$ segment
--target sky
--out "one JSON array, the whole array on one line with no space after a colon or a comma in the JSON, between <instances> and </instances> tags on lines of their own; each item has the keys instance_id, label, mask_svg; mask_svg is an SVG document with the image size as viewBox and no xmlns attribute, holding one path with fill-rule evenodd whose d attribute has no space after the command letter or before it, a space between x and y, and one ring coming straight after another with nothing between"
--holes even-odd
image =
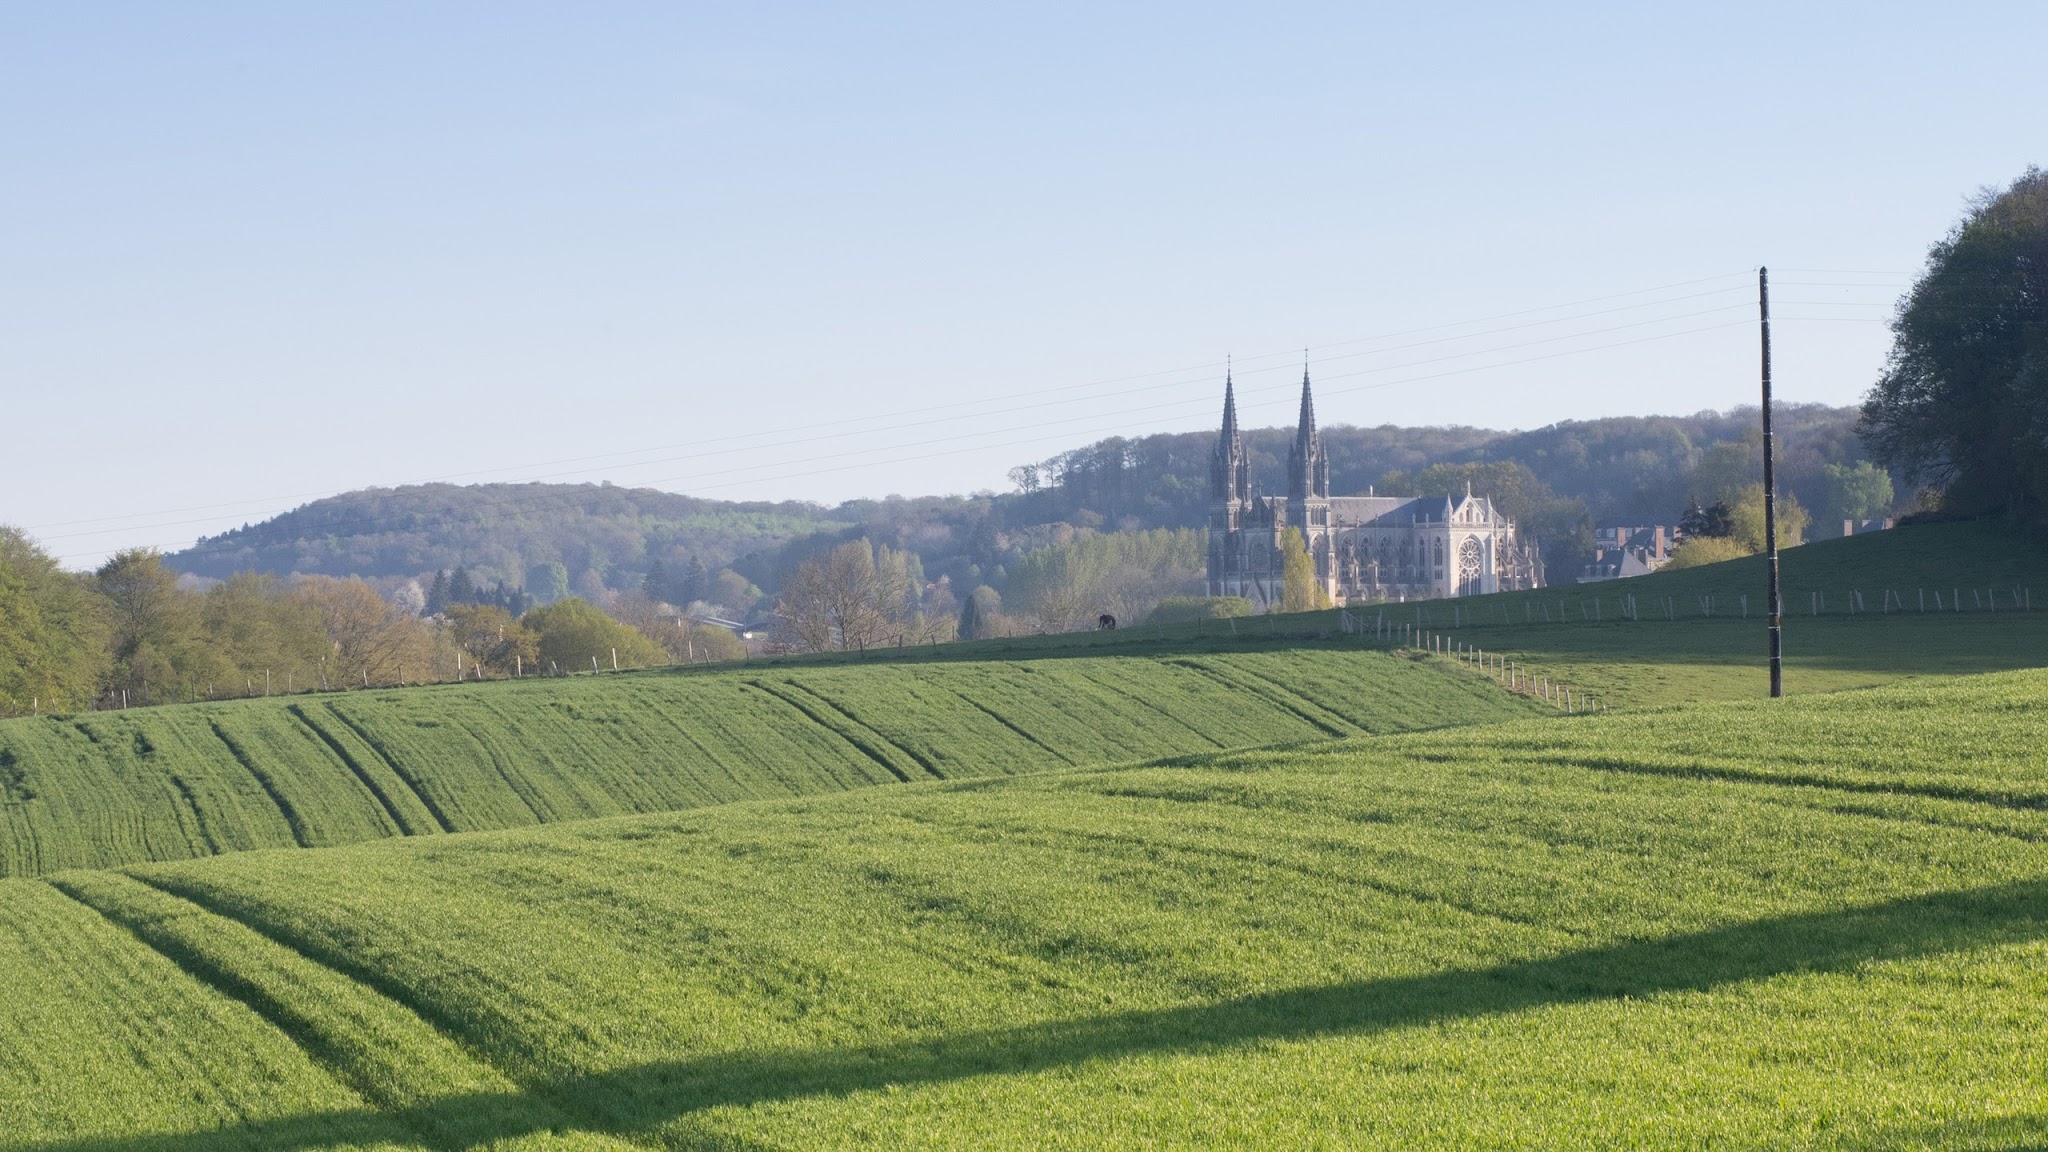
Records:
<instances>
[{"instance_id":1,"label":"sky","mask_svg":"<svg viewBox=\"0 0 2048 1152\"><path fill-rule=\"evenodd\" d=\"M2048 160L2037 79L2048 4L1411 5L649 5L593 3L0 4L0 516L79 569L124 546L172 548L338 491L432 481L611 481L721 498L819 501L1008 489L1010 468L1107 436L1213 428L1229 356L1249 425L1291 425L1305 357L1323 423L1537 427L1570 419L1722 409L1756 401L1755 268L1771 266L1778 397L1855 404L1884 365L1890 308L1973 195Z\"/></svg>"}]
</instances>

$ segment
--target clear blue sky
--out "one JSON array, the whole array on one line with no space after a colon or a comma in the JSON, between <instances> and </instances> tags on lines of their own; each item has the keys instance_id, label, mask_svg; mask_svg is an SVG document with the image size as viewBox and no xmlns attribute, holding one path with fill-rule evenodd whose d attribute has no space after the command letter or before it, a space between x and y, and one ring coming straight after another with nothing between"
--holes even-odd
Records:
<instances>
[{"instance_id":1,"label":"clear blue sky","mask_svg":"<svg viewBox=\"0 0 2048 1152\"><path fill-rule=\"evenodd\" d=\"M1722 408L1752 400L1756 359L1745 269L1780 269L1779 388L1787 399L1852 403L1883 364L1886 308L1974 191L2048 159L2039 76L2048 5L1328 5L828 6L557 4L79 4L0 6L0 514L79 566L126 544L174 546L327 492L432 479L607 479L730 498L841 498L1004 488L1007 468L1106 435L1213 426L1224 354L1236 353L1251 423L1291 423L1301 347L1310 348L1324 421L1534 427L1567 418Z\"/></svg>"}]
</instances>

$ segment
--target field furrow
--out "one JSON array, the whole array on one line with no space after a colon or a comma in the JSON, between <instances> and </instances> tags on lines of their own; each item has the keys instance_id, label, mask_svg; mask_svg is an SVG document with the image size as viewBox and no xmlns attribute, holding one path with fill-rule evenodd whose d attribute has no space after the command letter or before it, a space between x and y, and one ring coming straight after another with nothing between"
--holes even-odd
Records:
<instances>
[{"instance_id":1,"label":"field furrow","mask_svg":"<svg viewBox=\"0 0 2048 1152\"><path fill-rule=\"evenodd\" d=\"M398 835L485 830L802 795L901 782L1010 775L1195 752L1528 716L1534 707L1441 665L1377 652L1314 650L1291 653L1210 653L1197 659L1062 657L1027 663L960 662L782 667L465 684L171 707L0 723L0 876L193 857L258 848L319 847Z\"/></svg>"}]
</instances>

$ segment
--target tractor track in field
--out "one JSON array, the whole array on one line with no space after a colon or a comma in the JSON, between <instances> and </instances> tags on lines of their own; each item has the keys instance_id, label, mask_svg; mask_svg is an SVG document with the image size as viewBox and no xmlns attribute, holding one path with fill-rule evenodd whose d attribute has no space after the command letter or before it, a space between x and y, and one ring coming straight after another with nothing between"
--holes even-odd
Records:
<instances>
[{"instance_id":1,"label":"tractor track in field","mask_svg":"<svg viewBox=\"0 0 2048 1152\"><path fill-rule=\"evenodd\" d=\"M1189 669L1235 692L1257 692L1271 703L1281 707L1332 738L1343 738L1372 733L1332 712L1313 705L1284 684L1246 669L1244 674L1255 682L1245 683L1191 658L1166 661L1171 665ZM1309 710L1312 706L1332 719L1320 719Z\"/></svg>"},{"instance_id":2,"label":"tractor track in field","mask_svg":"<svg viewBox=\"0 0 2048 1152\"><path fill-rule=\"evenodd\" d=\"M946 690L1015 734L1069 766L1078 766L1080 762L1055 749L1022 727L1013 722L986 705L956 688L945 686Z\"/></svg>"},{"instance_id":3,"label":"tractor track in field","mask_svg":"<svg viewBox=\"0 0 2048 1152\"><path fill-rule=\"evenodd\" d=\"M365 1099L385 1108L392 1105L387 1091L345 1059L328 1037L264 988L180 943L168 933L152 930L147 919L103 905L64 877L45 878L46 884L173 965L188 978L244 1006L291 1041L315 1063ZM184 899L138 877L115 873L161 893ZM415 1131L424 1141L430 1134Z\"/></svg>"},{"instance_id":4,"label":"tractor track in field","mask_svg":"<svg viewBox=\"0 0 2048 1152\"><path fill-rule=\"evenodd\" d=\"M429 795L423 785L401 766L396 758L385 751L380 742L358 723L343 712L332 702L326 702L325 710L347 728L379 758L399 781L407 787L422 806L440 826L443 832L457 832L456 826Z\"/></svg>"},{"instance_id":5,"label":"tractor track in field","mask_svg":"<svg viewBox=\"0 0 2048 1152\"><path fill-rule=\"evenodd\" d=\"M1589 771L1649 777L1689 779L1789 789L1803 789L1865 795L1886 795L1978 805L2021 813L2048 812L2048 796L2001 792L1959 785L1917 784L1907 782L1845 779L1821 773L1754 770L1711 764L1662 765L1633 762L1617 757L1577 756L1565 755L1538 761L1523 757L1502 757L1503 763L1517 762L1551 768L1577 768Z\"/></svg>"},{"instance_id":6,"label":"tractor track in field","mask_svg":"<svg viewBox=\"0 0 2048 1152\"><path fill-rule=\"evenodd\" d=\"M888 747L900 752L915 763L933 778L942 780L947 778L942 770L925 755L889 737L878 728L862 719L845 706L805 684L793 680L786 682L789 687L812 697L844 718L848 722L868 732Z\"/></svg>"},{"instance_id":7,"label":"tractor track in field","mask_svg":"<svg viewBox=\"0 0 2048 1152\"><path fill-rule=\"evenodd\" d=\"M234 760L250 773L285 821L296 845L302 848L310 846L307 829L303 818L282 794L269 774L259 769L247 752L229 736L216 719L209 718L208 727L227 749Z\"/></svg>"},{"instance_id":8,"label":"tractor track in field","mask_svg":"<svg viewBox=\"0 0 2048 1152\"><path fill-rule=\"evenodd\" d=\"M797 711L807 720L821 728L838 736L903 783L913 783L912 778L882 750L835 724L817 711L815 707L776 690L759 679L749 679L745 684Z\"/></svg>"},{"instance_id":9,"label":"tractor track in field","mask_svg":"<svg viewBox=\"0 0 2048 1152\"><path fill-rule=\"evenodd\" d=\"M1230 745L1201 731L1157 704L1112 682L1099 678L1082 669L1078 674L1080 678L1115 695L1131 701L1187 731L1217 750L1227 749Z\"/></svg>"},{"instance_id":10,"label":"tractor track in field","mask_svg":"<svg viewBox=\"0 0 2048 1152\"><path fill-rule=\"evenodd\" d=\"M299 704L290 704L284 709L325 745L371 794L382 807L388 819L400 835L415 835L411 825L385 790L341 743L309 716Z\"/></svg>"},{"instance_id":11,"label":"tractor track in field","mask_svg":"<svg viewBox=\"0 0 2048 1152\"><path fill-rule=\"evenodd\" d=\"M469 734L479 751L490 763L493 769L508 789L527 810L537 824L552 823L551 817L545 815L529 793L530 783L509 769L499 754L494 742L487 739L481 727L469 720L457 717L453 721Z\"/></svg>"},{"instance_id":12,"label":"tractor track in field","mask_svg":"<svg viewBox=\"0 0 2048 1152\"><path fill-rule=\"evenodd\" d=\"M654 1147L619 1130L616 1123L509 1069L469 1041L453 1017L403 983L279 931L261 919L248 917L196 888L125 872L114 875L243 929L300 961L360 989L360 995L392 1004L479 1067L492 1071L555 1114L553 1128L571 1127L600 1132L632 1147ZM144 917L109 909L57 878L45 882L162 956L190 978L249 1008L359 1095L400 1120L419 1110L417 1103L396 1098L385 1081L353 1065L340 1050L337 1038L252 980L196 952L165 933L151 931ZM406 1125L429 1147L455 1152L469 1146L405 1119Z\"/></svg>"}]
</instances>

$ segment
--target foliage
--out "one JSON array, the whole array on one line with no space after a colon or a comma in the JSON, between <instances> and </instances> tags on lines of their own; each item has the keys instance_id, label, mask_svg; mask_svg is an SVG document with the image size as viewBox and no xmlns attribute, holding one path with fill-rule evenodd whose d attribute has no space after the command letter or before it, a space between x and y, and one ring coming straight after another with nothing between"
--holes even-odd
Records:
<instances>
[{"instance_id":1,"label":"foliage","mask_svg":"<svg viewBox=\"0 0 2048 1152\"><path fill-rule=\"evenodd\" d=\"M1255 610L1252 602L1242 597L1230 596L1175 596L1164 598L1145 620L1147 624L1160 625L1237 617L1250 617Z\"/></svg>"},{"instance_id":2,"label":"foliage","mask_svg":"<svg viewBox=\"0 0 2048 1152\"><path fill-rule=\"evenodd\" d=\"M1179 757L1170 762L402 843L271 853L0 885L0 1031L12 1074L0 1080L9 1140L28 1149L133 1146L166 1152L232 1147L563 1148L583 1139L675 1148L1157 1147L2019 1148L2048 1140L2039 1110L2048 821L2038 769L2048 675L2037 672L1805 700L1709 705L1634 717L1523 722L1317 747Z\"/></svg>"},{"instance_id":3,"label":"foliage","mask_svg":"<svg viewBox=\"0 0 2048 1152\"><path fill-rule=\"evenodd\" d=\"M662 648L631 627L616 620L586 600L572 597L533 609L520 618L520 624L534 637L536 665L566 672L588 668L611 669L615 658L619 668L635 668L666 662Z\"/></svg>"},{"instance_id":4,"label":"foliage","mask_svg":"<svg viewBox=\"0 0 2048 1152\"><path fill-rule=\"evenodd\" d=\"M1560 422L1537 430L1507 433L1471 428L1354 427L1327 423L1319 431L1331 461L1333 495L1364 494L1370 486L1417 495L1461 494L1469 465L1476 494L1492 495L1542 547L1552 572L1573 571L1592 544L1587 525L1669 523L1694 495L1710 502L1760 478L1759 412L1753 407L1679 417L1624 417ZM1009 525L1065 520L1079 525L1083 512L1111 525L1198 527L1206 522L1208 470L1215 432L1207 431L1102 441L1035 465L1037 488L1000 497L993 511ZM1825 467L1866 458L1856 432L1856 409L1781 403L1774 406L1778 483L1809 507L1825 505ZM1255 478L1283 476L1292 427L1245 431ZM1548 499L1513 507L1527 481L1510 467L1523 467Z\"/></svg>"},{"instance_id":5,"label":"foliage","mask_svg":"<svg viewBox=\"0 0 2048 1152\"><path fill-rule=\"evenodd\" d=\"M1686 538L1731 538L1735 534L1734 513L1728 502L1718 501L1704 508L1695 500L1677 524L1679 536Z\"/></svg>"},{"instance_id":6,"label":"foliage","mask_svg":"<svg viewBox=\"0 0 2048 1152\"><path fill-rule=\"evenodd\" d=\"M1301 532L1289 529L1283 535L1281 548L1282 570L1282 611L1304 612L1331 608L1331 601L1327 591L1317 579L1313 559L1309 556Z\"/></svg>"},{"instance_id":7,"label":"foliage","mask_svg":"<svg viewBox=\"0 0 2048 1152\"><path fill-rule=\"evenodd\" d=\"M149 701L152 684L159 698L177 699L176 685L195 679L214 680L226 671L223 661L203 642L198 600L179 588L177 574L164 567L158 554L152 549L130 549L110 557L93 575L93 584L109 620L112 667L106 690L132 696L138 704Z\"/></svg>"},{"instance_id":8,"label":"foliage","mask_svg":"<svg viewBox=\"0 0 2048 1152\"><path fill-rule=\"evenodd\" d=\"M1198 589L1204 578L1207 544L1203 531L1160 529L1139 532L1070 531L1046 546L1024 553L1010 570L1005 600L1012 610L1032 617L1043 631L1064 631L1092 624L1104 612L1125 619L1140 619L1166 596Z\"/></svg>"},{"instance_id":9,"label":"foliage","mask_svg":"<svg viewBox=\"0 0 2048 1152\"><path fill-rule=\"evenodd\" d=\"M1764 488L1760 483L1745 488L1738 493L1731 511L1731 536L1752 552L1766 551L1767 543ZM1796 547L1802 543L1811 518L1793 495L1784 492L1776 500L1775 523L1778 545L1781 549Z\"/></svg>"},{"instance_id":10,"label":"foliage","mask_svg":"<svg viewBox=\"0 0 2048 1152\"><path fill-rule=\"evenodd\" d=\"M83 581L61 571L55 561L15 529L0 527L0 714L58 710L78 706L94 696L108 669L107 624L103 608Z\"/></svg>"},{"instance_id":11,"label":"foliage","mask_svg":"<svg viewBox=\"0 0 2048 1152\"><path fill-rule=\"evenodd\" d=\"M474 580L464 567L458 566L451 572L436 572L424 596L423 612L427 615L441 615L452 607L460 605L485 605L498 608L516 617L535 605L537 599L506 583L495 585Z\"/></svg>"},{"instance_id":12,"label":"foliage","mask_svg":"<svg viewBox=\"0 0 2048 1152\"><path fill-rule=\"evenodd\" d=\"M670 603L658 600L645 591L617 595L607 610L609 615L630 626L662 649L667 663L693 663L743 659L748 655L744 641L724 627L700 623L683 615Z\"/></svg>"},{"instance_id":13,"label":"foliage","mask_svg":"<svg viewBox=\"0 0 2048 1152\"><path fill-rule=\"evenodd\" d=\"M1890 512L1895 500L1894 488L1890 475L1867 461L1859 461L1854 466L1829 464L1824 470L1828 481L1827 504L1831 520L1864 521L1882 518Z\"/></svg>"},{"instance_id":14,"label":"foliage","mask_svg":"<svg viewBox=\"0 0 2048 1152\"><path fill-rule=\"evenodd\" d=\"M1754 550L1745 542L1730 535L1696 535L1685 537L1671 553L1662 570L1675 571L1732 560L1754 554Z\"/></svg>"},{"instance_id":15,"label":"foliage","mask_svg":"<svg viewBox=\"0 0 2048 1152\"><path fill-rule=\"evenodd\" d=\"M1927 269L1903 302L1893 322L1894 344L1886 370L1864 403L1862 433L1874 457L1913 479L1945 486L1947 509L1970 514L2011 511L2031 515L2048 505L2048 174L2032 167L2006 189L1981 196L1948 235L1931 249Z\"/></svg>"},{"instance_id":16,"label":"foliage","mask_svg":"<svg viewBox=\"0 0 2048 1152\"><path fill-rule=\"evenodd\" d=\"M584 485L438 485L348 493L210 540L168 559L174 569L212 577L245 570L363 575L385 589L463 566L479 583L516 587L543 603L575 593L606 607L612 593L640 590L666 603L750 622L771 605L801 563L855 538L917 558L928 586L990 587L1005 594L1023 556L1086 535L1205 527L1212 431L1106 440L1015 470L1017 492L851 501L829 510L810 505L726 503L646 490ZM1541 548L1552 573L1575 571L1592 547L1591 525L1666 523L1695 495L1754 482L1759 442L1754 408L1722 413L1566 422L1526 432L1503 433L1470 428L1324 427L1335 493L1351 495L1388 482L1432 496L1462 491L1465 478L1496 501ZM1826 467L1863 460L1852 410L1781 404L1776 412L1779 484L1808 507L1828 507ZM1077 604L1057 587L1044 605L1036 588L1012 598L1005 630L1070 627L1103 612L1140 620L1160 596L1193 592L1155 574L1087 590ZM1255 476L1280 476L1293 430L1247 430ZM909 609L903 635L950 634L957 602Z\"/></svg>"},{"instance_id":17,"label":"foliage","mask_svg":"<svg viewBox=\"0 0 2048 1152\"><path fill-rule=\"evenodd\" d=\"M549 604L566 597L571 593L567 567L560 560L551 560L530 568L526 575L525 591L539 605Z\"/></svg>"},{"instance_id":18,"label":"foliage","mask_svg":"<svg viewBox=\"0 0 2048 1152\"><path fill-rule=\"evenodd\" d=\"M515 588L538 572L546 586L526 589L537 599L560 599L592 571L604 586L620 590L637 586L650 560L660 558L680 566L688 556L711 557L722 565L745 553L848 523L851 518L805 503L726 502L606 484L439 484L362 490L315 501L270 520L207 539L169 558L176 570L221 579L238 570L402 579L462 567L480 581ZM565 565L559 586L552 579L554 563Z\"/></svg>"},{"instance_id":19,"label":"foliage","mask_svg":"<svg viewBox=\"0 0 2048 1152\"><path fill-rule=\"evenodd\" d=\"M777 608L787 642L799 651L862 650L902 636L909 616L910 581L903 555L883 545L875 545L865 540L848 540L822 555L802 562L786 584Z\"/></svg>"},{"instance_id":20,"label":"foliage","mask_svg":"<svg viewBox=\"0 0 2048 1152\"><path fill-rule=\"evenodd\" d=\"M497 605L463 603L450 605L446 611L449 640L467 656L474 675L516 676L540 667L539 638L508 611Z\"/></svg>"}]
</instances>

